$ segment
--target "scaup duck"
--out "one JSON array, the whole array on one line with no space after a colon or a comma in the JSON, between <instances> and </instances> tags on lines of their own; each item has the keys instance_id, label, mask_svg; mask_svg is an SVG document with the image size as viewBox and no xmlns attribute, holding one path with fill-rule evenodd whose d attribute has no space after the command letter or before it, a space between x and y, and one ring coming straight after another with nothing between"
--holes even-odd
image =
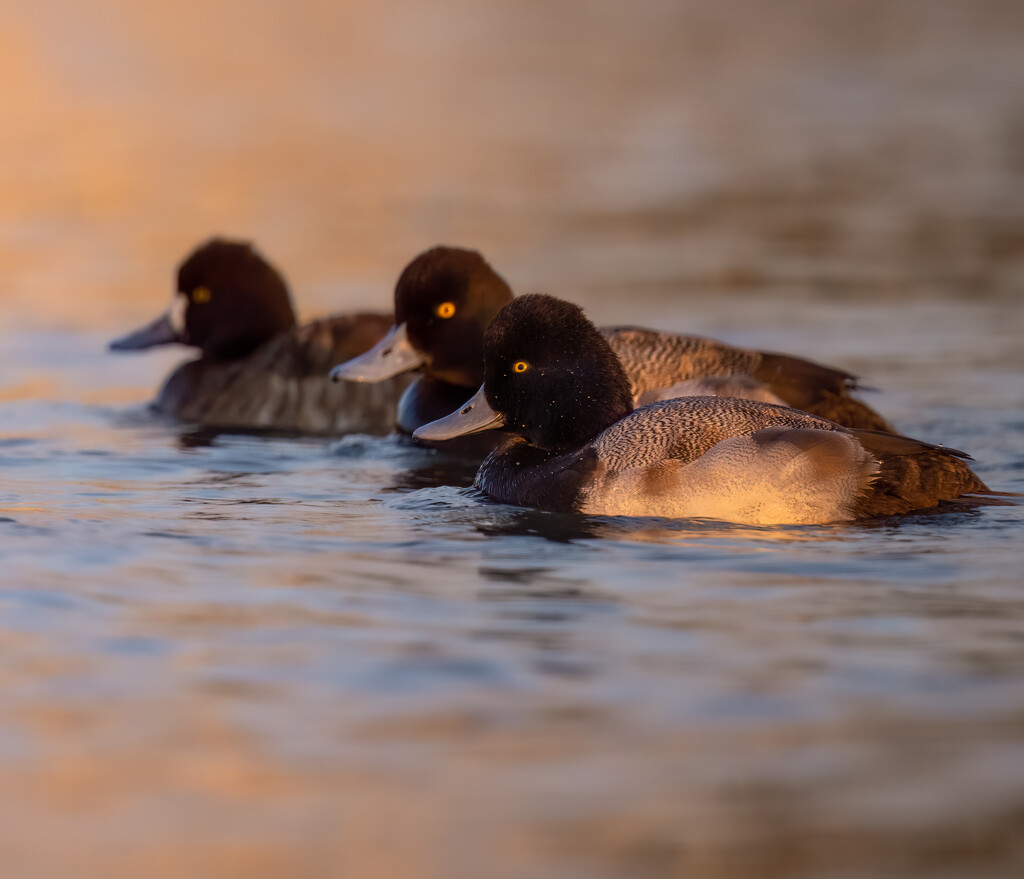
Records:
<instances>
[{"instance_id":1,"label":"scaup duck","mask_svg":"<svg viewBox=\"0 0 1024 879\"><path fill-rule=\"evenodd\" d=\"M481 385L483 365L482 344L484 328L513 295L510 288L477 251L441 246L420 254L402 270L394 291L395 323L385 337L366 353L336 367L331 374L334 381L377 382L412 370L421 372L402 396L396 419L398 430L410 434L418 427L450 413Z\"/></svg>"},{"instance_id":2,"label":"scaup duck","mask_svg":"<svg viewBox=\"0 0 1024 879\"><path fill-rule=\"evenodd\" d=\"M576 305L537 293L514 299L497 316L484 335L484 382L476 395L452 415L417 430L413 437L439 441L497 427L511 434L480 466L475 485L499 502L550 510L605 515L703 517L752 524L814 524L882 516L927 508L968 493L988 491L964 463L965 453L885 432L848 428L800 410L757 401L706 396L659 401L634 410L631 382L607 341Z\"/></svg>"},{"instance_id":3,"label":"scaup duck","mask_svg":"<svg viewBox=\"0 0 1024 879\"><path fill-rule=\"evenodd\" d=\"M337 435L352 432L386 433L393 428L395 408L408 379L402 376L374 386L338 385L328 380L328 371L339 360L354 357L376 344L392 324L391 315L365 312L328 317L298 327L289 291L283 276L248 243L215 238L201 245L180 264L177 275L177 292L168 311L151 324L110 343L111 350L128 351L175 343L199 348L199 358L183 364L170 375L153 404L156 409L186 422L226 429L257 429L325 435Z\"/></svg>"},{"instance_id":4,"label":"scaup duck","mask_svg":"<svg viewBox=\"0 0 1024 879\"><path fill-rule=\"evenodd\" d=\"M422 370L422 376L404 394L396 421L400 430L407 433L453 409L482 382L481 339L490 321L513 297L511 289L478 252L440 245L419 255L402 272L395 289L395 325L384 339L365 354L332 370L332 378L361 382L379 381L410 370ZM848 426L892 431L888 421L851 394L857 387L857 378L845 371L787 355L733 347L711 339L632 327L608 327L600 329L627 372L635 405L685 395L735 396L793 406Z\"/></svg>"}]
</instances>

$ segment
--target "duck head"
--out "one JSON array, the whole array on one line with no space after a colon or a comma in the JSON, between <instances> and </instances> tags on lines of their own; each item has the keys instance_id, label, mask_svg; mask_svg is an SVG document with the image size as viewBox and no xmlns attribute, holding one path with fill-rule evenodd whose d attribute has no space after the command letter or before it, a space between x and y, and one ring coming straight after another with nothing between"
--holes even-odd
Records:
<instances>
[{"instance_id":1,"label":"duck head","mask_svg":"<svg viewBox=\"0 0 1024 879\"><path fill-rule=\"evenodd\" d=\"M483 376L482 338L486 327L501 308L512 299L512 292L507 284L476 251L440 246L420 254L402 272L395 287L395 326L381 341L366 353L335 368L331 373L333 380L380 381L401 373L421 368L434 378L450 384L471 388L479 386Z\"/></svg>"},{"instance_id":2,"label":"duck head","mask_svg":"<svg viewBox=\"0 0 1024 879\"><path fill-rule=\"evenodd\" d=\"M524 438L530 444L546 451L561 452L579 447L633 410L630 384L621 365L607 343L577 305L547 295L533 294L516 298L498 314L484 335L484 382L477 394L456 412L414 432L416 439L443 440L498 427Z\"/></svg>"},{"instance_id":3,"label":"duck head","mask_svg":"<svg viewBox=\"0 0 1024 879\"><path fill-rule=\"evenodd\" d=\"M177 276L177 291L169 309L152 323L111 342L110 350L137 350L165 344L176 343L198 347L206 357L227 360L243 357L274 336L295 327L296 320L288 288L281 274L248 243L215 238L203 244L180 264Z\"/></svg>"}]
</instances>

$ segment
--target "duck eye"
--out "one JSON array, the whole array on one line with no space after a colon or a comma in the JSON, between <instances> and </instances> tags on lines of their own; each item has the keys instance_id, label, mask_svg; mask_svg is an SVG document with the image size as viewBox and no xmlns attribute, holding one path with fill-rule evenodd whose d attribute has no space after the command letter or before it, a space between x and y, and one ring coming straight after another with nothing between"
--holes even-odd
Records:
<instances>
[{"instance_id":1,"label":"duck eye","mask_svg":"<svg viewBox=\"0 0 1024 879\"><path fill-rule=\"evenodd\" d=\"M445 319L449 319L455 314L456 308L455 303L447 301L438 305L435 310L438 317Z\"/></svg>"},{"instance_id":2,"label":"duck eye","mask_svg":"<svg viewBox=\"0 0 1024 879\"><path fill-rule=\"evenodd\" d=\"M209 302L212 297L211 291L206 286L199 286L192 291L191 298L193 303L198 304L204 304Z\"/></svg>"},{"instance_id":3,"label":"duck eye","mask_svg":"<svg viewBox=\"0 0 1024 879\"><path fill-rule=\"evenodd\" d=\"M520 360L514 363L513 368L514 373L521 373L525 372L529 368L529 364L525 361Z\"/></svg>"}]
</instances>

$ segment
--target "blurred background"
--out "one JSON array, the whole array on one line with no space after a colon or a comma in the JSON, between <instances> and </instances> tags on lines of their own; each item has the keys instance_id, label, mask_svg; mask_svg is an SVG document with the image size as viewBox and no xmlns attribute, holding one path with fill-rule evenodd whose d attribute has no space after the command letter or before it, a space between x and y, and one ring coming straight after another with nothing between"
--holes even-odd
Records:
<instances>
[{"instance_id":1,"label":"blurred background","mask_svg":"<svg viewBox=\"0 0 1024 879\"><path fill-rule=\"evenodd\" d=\"M174 265L198 240L215 233L251 238L284 270L306 315L359 305L387 307L399 270L416 252L440 242L480 248L518 290L543 290L581 299L611 319L626 284L633 293L800 288L831 297L858 298L942 293L1006 294L1024 281L1024 98L1022 66L1024 7L1012 0L850 0L761 2L529 0L506 4L396 0L380 3L181 1L163 10L112 0L80 6L45 1L29 4L4 3L0 50L4 119L0 135L0 291L3 327L37 324L67 327L132 326L170 295Z\"/></svg>"},{"instance_id":2,"label":"blurred background","mask_svg":"<svg viewBox=\"0 0 1024 879\"><path fill-rule=\"evenodd\" d=\"M124 410L149 398L182 350L122 358L105 353L105 341L157 315L172 296L176 263L213 233L251 239L287 275L303 318L359 307L387 309L401 267L438 242L479 248L517 292L546 291L580 301L594 319L704 333L839 364L885 389L870 401L908 433L970 449L991 485L1020 490L1024 352L1024 10L1020 0L523 0L507 3L413 0L182 0L169 4L0 0L0 602L4 724L0 724L0 864L13 875L476 877L752 876L941 877L1020 876L1024 778L1019 511L796 533L603 530L495 509L443 485L410 492L410 460L390 447L230 439L202 444Z\"/></svg>"}]
</instances>

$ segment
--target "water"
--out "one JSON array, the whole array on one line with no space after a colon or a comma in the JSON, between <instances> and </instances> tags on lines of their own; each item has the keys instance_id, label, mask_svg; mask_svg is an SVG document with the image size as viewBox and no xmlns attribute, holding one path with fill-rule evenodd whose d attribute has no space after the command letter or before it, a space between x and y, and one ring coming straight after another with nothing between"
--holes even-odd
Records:
<instances>
[{"instance_id":1,"label":"water","mask_svg":"<svg viewBox=\"0 0 1024 879\"><path fill-rule=\"evenodd\" d=\"M544 289L579 300L595 320L684 329L845 366L883 390L869 400L908 434L969 450L990 486L1024 492L1024 307L1024 116L1020 10L1012 3L792 3L772 20L760 4L656 3L524 4L511 12L462 2L439 5L276 4L244 7L182 3L160 15L108 0L83 17L43 5L10 7L0 45L5 81L17 82L0 140L8 190L0 207L0 649L0 851L6 871L22 876L727 877L1014 877L1024 868L1024 668L1023 507L993 507L843 526L772 528L552 515L491 504L470 488L473 468L392 440L217 436L153 417L143 406L182 352L115 358L103 345L166 305L175 260L213 231L252 236L289 276L304 314L386 304L395 276L415 252L440 241L480 247L517 290Z\"/></svg>"}]
</instances>

